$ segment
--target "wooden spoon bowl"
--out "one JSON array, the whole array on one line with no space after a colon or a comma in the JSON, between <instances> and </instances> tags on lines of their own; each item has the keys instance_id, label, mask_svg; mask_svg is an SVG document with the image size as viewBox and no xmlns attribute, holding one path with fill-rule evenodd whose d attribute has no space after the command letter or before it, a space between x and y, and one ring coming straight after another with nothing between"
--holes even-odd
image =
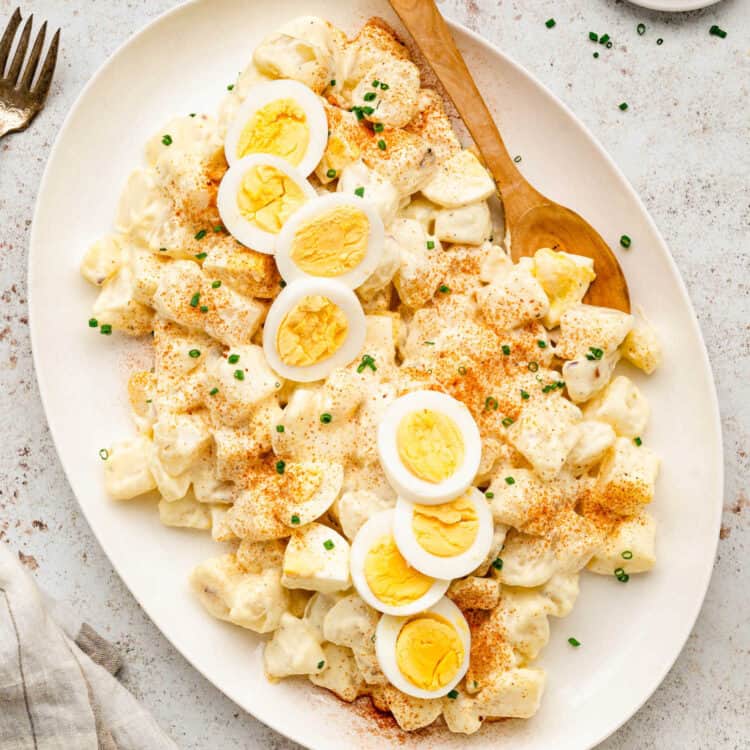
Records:
<instances>
[{"instance_id":1,"label":"wooden spoon bowl","mask_svg":"<svg viewBox=\"0 0 750 750\"><path fill-rule=\"evenodd\" d=\"M504 206L506 225L513 259L532 255L540 248L547 247L593 258L596 277L585 299L589 303L631 312L627 283L615 255L597 231L577 213L545 197L526 180L509 155L494 121L453 39L452 35L433 0L389 0L391 4L452 100L495 181Z\"/></svg>"}]
</instances>

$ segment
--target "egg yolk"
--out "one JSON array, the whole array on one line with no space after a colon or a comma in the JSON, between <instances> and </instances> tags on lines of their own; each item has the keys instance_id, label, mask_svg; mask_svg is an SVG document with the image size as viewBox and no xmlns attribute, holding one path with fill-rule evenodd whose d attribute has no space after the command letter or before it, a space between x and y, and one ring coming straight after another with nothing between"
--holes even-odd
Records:
<instances>
[{"instance_id":1,"label":"egg yolk","mask_svg":"<svg viewBox=\"0 0 750 750\"><path fill-rule=\"evenodd\" d=\"M461 433L455 422L444 414L427 409L422 409L406 415L399 424L396 437L397 447L401 461L412 474L421 479L433 483L439 483L454 474L464 460L464 445Z\"/></svg>"},{"instance_id":2,"label":"egg yolk","mask_svg":"<svg viewBox=\"0 0 750 750\"><path fill-rule=\"evenodd\" d=\"M308 274L321 277L336 277L349 272L358 266L366 256L370 224L366 214L353 206L341 206L321 213L313 219L301 225L295 234L290 251L290 257L301 270Z\"/></svg>"},{"instance_id":3,"label":"egg yolk","mask_svg":"<svg viewBox=\"0 0 750 750\"><path fill-rule=\"evenodd\" d=\"M266 232L277 234L286 221L305 201L305 196L300 186L290 177L275 167L265 164L252 166L244 175L237 196L237 202L241 213L247 220Z\"/></svg>"},{"instance_id":4,"label":"egg yolk","mask_svg":"<svg viewBox=\"0 0 750 750\"><path fill-rule=\"evenodd\" d=\"M411 603L426 594L434 583L434 579L424 575L409 565L400 553L392 536L383 536L369 549L364 562L364 576L369 587L374 596L384 603L391 606L401 606Z\"/></svg>"},{"instance_id":5,"label":"egg yolk","mask_svg":"<svg viewBox=\"0 0 750 750\"><path fill-rule=\"evenodd\" d=\"M279 326L276 337L277 350L282 361L287 365L301 367L314 365L330 357L343 345L348 333L348 321L343 311L329 299L320 295L309 295L302 298L286 315Z\"/></svg>"},{"instance_id":6,"label":"egg yolk","mask_svg":"<svg viewBox=\"0 0 750 750\"><path fill-rule=\"evenodd\" d=\"M237 148L237 157L241 158L253 153L260 153L277 155L296 167L301 161L307 150L310 138L310 132L305 112L295 100L287 98L273 101L257 110L241 133Z\"/></svg>"},{"instance_id":7,"label":"egg yolk","mask_svg":"<svg viewBox=\"0 0 750 750\"><path fill-rule=\"evenodd\" d=\"M479 529L479 520L474 505L467 497L463 496L451 502L429 506L415 504L412 519L412 529L417 542L426 552L439 557L451 557L461 554L471 547L475 540Z\"/></svg>"},{"instance_id":8,"label":"egg yolk","mask_svg":"<svg viewBox=\"0 0 750 750\"><path fill-rule=\"evenodd\" d=\"M456 629L445 619L432 613L426 613L416 617L405 624L399 633L396 643L396 663L402 674L416 687L429 691L439 690L452 681L460 668L464 657L464 647Z\"/></svg>"}]
</instances>

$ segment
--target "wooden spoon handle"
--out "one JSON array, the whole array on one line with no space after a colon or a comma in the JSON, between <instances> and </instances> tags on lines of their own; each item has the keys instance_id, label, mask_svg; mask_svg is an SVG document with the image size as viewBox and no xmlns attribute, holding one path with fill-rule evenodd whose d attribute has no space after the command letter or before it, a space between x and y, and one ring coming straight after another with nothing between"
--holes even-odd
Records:
<instances>
[{"instance_id":1,"label":"wooden spoon handle","mask_svg":"<svg viewBox=\"0 0 750 750\"><path fill-rule=\"evenodd\" d=\"M417 44L449 95L483 157L498 186L505 205L506 213L512 214L527 202L529 192L536 192L527 182L516 167L505 146L495 123L455 43L448 27L433 0L390 0L391 5Z\"/></svg>"}]
</instances>

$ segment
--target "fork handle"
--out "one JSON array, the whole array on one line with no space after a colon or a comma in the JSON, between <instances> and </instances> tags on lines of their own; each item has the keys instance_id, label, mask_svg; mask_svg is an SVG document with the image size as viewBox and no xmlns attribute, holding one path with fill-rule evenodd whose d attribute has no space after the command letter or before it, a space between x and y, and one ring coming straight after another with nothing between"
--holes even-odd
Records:
<instances>
[{"instance_id":1,"label":"fork handle","mask_svg":"<svg viewBox=\"0 0 750 750\"><path fill-rule=\"evenodd\" d=\"M433 0L390 0L391 5L413 38L447 92L470 133L497 185L509 219L514 214L521 213L530 202L539 202L539 194L525 179L515 165L506 148L492 116L471 75L448 27Z\"/></svg>"}]
</instances>

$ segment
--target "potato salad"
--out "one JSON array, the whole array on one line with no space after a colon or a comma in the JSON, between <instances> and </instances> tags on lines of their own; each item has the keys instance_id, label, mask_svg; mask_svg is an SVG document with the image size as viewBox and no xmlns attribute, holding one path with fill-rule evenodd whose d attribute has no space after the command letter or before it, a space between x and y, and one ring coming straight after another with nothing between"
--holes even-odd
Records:
<instances>
[{"instance_id":1,"label":"potato salad","mask_svg":"<svg viewBox=\"0 0 750 750\"><path fill-rule=\"evenodd\" d=\"M627 372L653 372L662 357L655 331L646 319L582 301L597 272L589 258L545 247L513 264L494 183L475 151L461 145L437 91L422 87L420 71L395 33L379 19L370 19L352 39L320 17L299 17L264 39L214 115L188 112L167 122L146 144L145 161L126 181L112 232L92 245L82 261L81 274L99 289L89 324L92 334L142 336L153 348L153 367L131 373L127 386L135 430L101 451L107 493L118 502L149 494L163 524L212 534L217 553L184 573L208 614L265 636L264 665L269 680L299 676L347 701L369 700L408 731L440 721L452 732L474 734L486 720L533 717L542 699L546 676L535 660L549 639L550 622L571 612L585 569L620 585L655 565L655 523L649 512L660 460L647 448L648 403Z\"/></svg>"}]
</instances>

